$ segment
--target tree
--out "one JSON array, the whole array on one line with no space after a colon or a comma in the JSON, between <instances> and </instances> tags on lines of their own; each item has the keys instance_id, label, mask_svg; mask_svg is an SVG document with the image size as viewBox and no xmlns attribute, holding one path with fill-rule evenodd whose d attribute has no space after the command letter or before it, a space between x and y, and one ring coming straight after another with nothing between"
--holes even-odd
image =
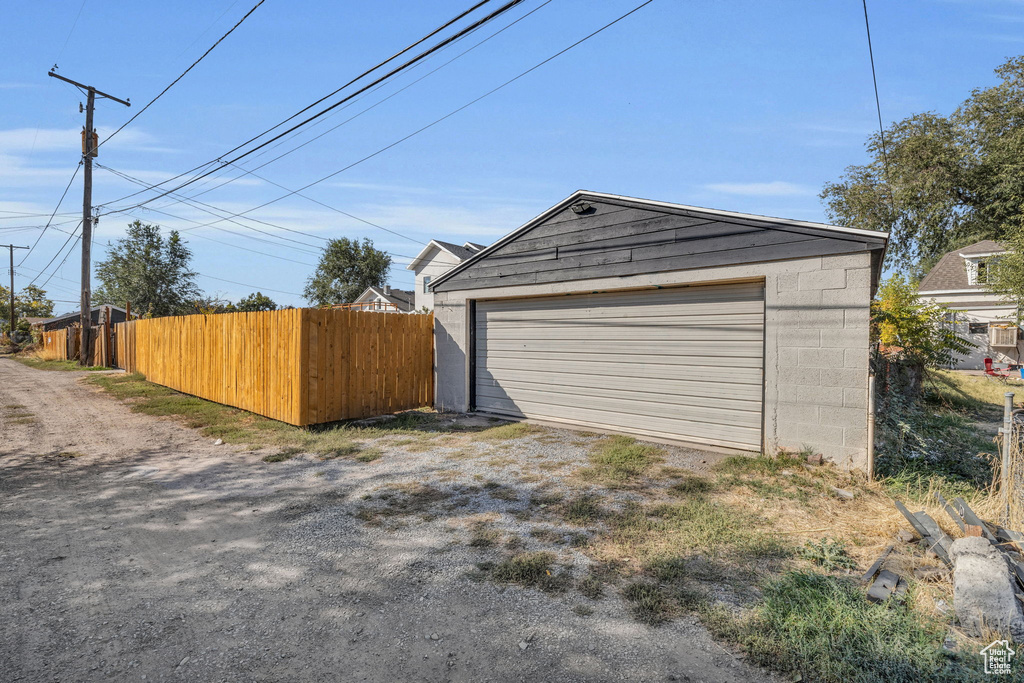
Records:
<instances>
[{"instance_id":1,"label":"tree","mask_svg":"<svg viewBox=\"0 0 1024 683\"><path fill-rule=\"evenodd\" d=\"M889 255L896 267L919 277L947 252L985 238L1024 247L1024 122L1024 55L1011 59L995 70L1001 82L991 88L975 90L948 118L931 112L916 114L886 129L884 155L880 135L871 136L866 146L871 159L867 164L848 167L838 182L826 184L820 196L826 204L830 220L846 226L891 232Z\"/></svg>"},{"instance_id":2,"label":"tree","mask_svg":"<svg viewBox=\"0 0 1024 683\"><path fill-rule=\"evenodd\" d=\"M155 317L193 313L191 303L201 297L201 291L194 281L196 273L190 269L191 253L177 231L171 231L167 239L161 235L159 226L141 223L138 219L129 225L126 236L118 240L108 251L106 259L98 264L96 274L101 284L92 297L97 304L123 305L129 301L135 313Z\"/></svg>"},{"instance_id":3,"label":"tree","mask_svg":"<svg viewBox=\"0 0 1024 683\"><path fill-rule=\"evenodd\" d=\"M15 295L15 314L19 320L26 317L44 317L48 318L53 316L54 306L53 301L48 299L45 291L33 285L29 285ZM7 331L10 326L9 316L10 296L10 290L0 284L0 330Z\"/></svg>"},{"instance_id":4,"label":"tree","mask_svg":"<svg viewBox=\"0 0 1024 683\"><path fill-rule=\"evenodd\" d=\"M949 366L955 355L968 353L975 345L957 334L950 319L951 310L919 298L917 287L900 275L895 275L880 283L877 297L872 303L872 331L878 342L881 355L899 370L886 373L891 377L897 373L902 376L900 390L910 398L919 397L925 368L940 368Z\"/></svg>"},{"instance_id":5,"label":"tree","mask_svg":"<svg viewBox=\"0 0 1024 683\"><path fill-rule=\"evenodd\" d=\"M268 311L272 311L277 309L277 304L271 299L260 292L256 292L242 298L237 304L236 309L241 312Z\"/></svg>"},{"instance_id":6,"label":"tree","mask_svg":"<svg viewBox=\"0 0 1024 683\"><path fill-rule=\"evenodd\" d=\"M203 314L208 315L224 313L236 312L237 310L234 304L227 299L215 293L211 295L204 295L190 302L190 308L189 313Z\"/></svg>"},{"instance_id":7,"label":"tree","mask_svg":"<svg viewBox=\"0 0 1024 683\"><path fill-rule=\"evenodd\" d=\"M368 287L382 287L386 281L391 264L391 258L386 252L375 249L371 240L365 238L361 241L342 238L328 241L315 272L309 279L304 290L304 297L316 306L353 302Z\"/></svg>"}]
</instances>

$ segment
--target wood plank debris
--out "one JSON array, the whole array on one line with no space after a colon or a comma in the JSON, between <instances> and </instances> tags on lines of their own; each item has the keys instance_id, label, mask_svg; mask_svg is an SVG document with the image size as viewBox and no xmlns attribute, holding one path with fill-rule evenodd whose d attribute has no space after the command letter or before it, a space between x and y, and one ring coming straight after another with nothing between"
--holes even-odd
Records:
<instances>
[{"instance_id":1,"label":"wood plank debris","mask_svg":"<svg viewBox=\"0 0 1024 683\"><path fill-rule=\"evenodd\" d=\"M928 536L928 530L922 526L918 519L912 514L909 511L899 500L894 501L896 507L920 536L923 538Z\"/></svg>"},{"instance_id":2,"label":"wood plank debris","mask_svg":"<svg viewBox=\"0 0 1024 683\"><path fill-rule=\"evenodd\" d=\"M939 492L936 492L936 498L950 517L962 531L965 530L965 523L961 517Z\"/></svg>"},{"instance_id":3,"label":"wood plank debris","mask_svg":"<svg viewBox=\"0 0 1024 683\"><path fill-rule=\"evenodd\" d=\"M952 562L950 558L949 551L952 540L949 536L945 534L934 520L926 513L922 511L914 515L922 527L926 529L928 533L924 539L927 542L929 550L933 551L940 559L948 565L952 567Z\"/></svg>"},{"instance_id":4,"label":"wood plank debris","mask_svg":"<svg viewBox=\"0 0 1024 683\"><path fill-rule=\"evenodd\" d=\"M860 581L867 583L871 581L880 570L884 561L893 550L895 546L889 545L876 560L862 577Z\"/></svg>"},{"instance_id":5,"label":"wood plank debris","mask_svg":"<svg viewBox=\"0 0 1024 683\"><path fill-rule=\"evenodd\" d=\"M875 603L884 603L892 594L901 580L900 576L889 570L881 570L878 574L877 579L872 583L867 592L868 600Z\"/></svg>"},{"instance_id":6,"label":"wood plank debris","mask_svg":"<svg viewBox=\"0 0 1024 683\"><path fill-rule=\"evenodd\" d=\"M990 542L994 543L998 542L996 538L981 519L976 515L961 497L953 498L953 503L954 507L963 518L965 523L982 527L983 534Z\"/></svg>"}]
</instances>

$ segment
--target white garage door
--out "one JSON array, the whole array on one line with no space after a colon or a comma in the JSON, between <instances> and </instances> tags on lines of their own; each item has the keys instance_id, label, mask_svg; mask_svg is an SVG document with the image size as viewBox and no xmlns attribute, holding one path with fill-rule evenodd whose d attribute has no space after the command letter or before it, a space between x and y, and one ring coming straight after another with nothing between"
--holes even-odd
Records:
<instances>
[{"instance_id":1,"label":"white garage door","mask_svg":"<svg viewBox=\"0 0 1024 683\"><path fill-rule=\"evenodd\" d=\"M477 302L475 334L475 409L483 411L751 450L761 449L763 362L764 289L762 283L737 284Z\"/></svg>"}]
</instances>

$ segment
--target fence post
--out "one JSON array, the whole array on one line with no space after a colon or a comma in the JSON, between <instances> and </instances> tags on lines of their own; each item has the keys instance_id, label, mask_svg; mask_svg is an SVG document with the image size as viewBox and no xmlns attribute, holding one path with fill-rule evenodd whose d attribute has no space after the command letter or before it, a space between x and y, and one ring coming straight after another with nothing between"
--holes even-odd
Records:
<instances>
[{"instance_id":1,"label":"fence post","mask_svg":"<svg viewBox=\"0 0 1024 683\"><path fill-rule=\"evenodd\" d=\"M1000 482L1000 488L1002 507L1002 517L1001 522L1004 526L1009 524L1009 500L1011 485L1009 473L1011 449L1013 434L1012 416L1014 392L1006 392L1004 396L1004 415L1003 426L998 432L1003 436L1001 445L1002 455Z\"/></svg>"},{"instance_id":2,"label":"fence post","mask_svg":"<svg viewBox=\"0 0 1024 683\"><path fill-rule=\"evenodd\" d=\"M867 474L869 483L875 481L875 469L874 462L875 458L874 445L875 421L875 375L870 372L868 384L867 413Z\"/></svg>"}]
</instances>

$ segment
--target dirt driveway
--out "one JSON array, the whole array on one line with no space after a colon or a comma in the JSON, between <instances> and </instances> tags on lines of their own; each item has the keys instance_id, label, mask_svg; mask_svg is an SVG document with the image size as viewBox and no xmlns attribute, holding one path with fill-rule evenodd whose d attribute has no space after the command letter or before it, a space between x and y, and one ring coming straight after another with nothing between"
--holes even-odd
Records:
<instances>
[{"instance_id":1,"label":"dirt driveway","mask_svg":"<svg viewBox=\"0 0 1024 683\"><path fill-rule=\"evenodd\" d=\"M0 600L4 615L0 636L0 681L745 681L769 680L720 646L690 617L652 629L631 619L617 595L592 602L575 593L556 593L471 579L482 552L466 541L468 530L458 521L468 515L506 516L530 496L521 477L526 459L541 451L566 459L577 457L585 437L555 430L541 437L471 447L495 451L486 460L453 457L465 444L422 450L382 442L383 457L370 463L300 456L284 462L263 462L260 454L214 444L170 420L146 417L81 382L82 372L41 372L0 358ZM426 483L461 491L461 503L374 525L366 507L383 487ZM562 556L569 565L586 563L585 556L566 546ZM676 455L697 465L709 455L690 450ZM505 492L487 496L487 487Z\"/></svg>"}]
</instances>

